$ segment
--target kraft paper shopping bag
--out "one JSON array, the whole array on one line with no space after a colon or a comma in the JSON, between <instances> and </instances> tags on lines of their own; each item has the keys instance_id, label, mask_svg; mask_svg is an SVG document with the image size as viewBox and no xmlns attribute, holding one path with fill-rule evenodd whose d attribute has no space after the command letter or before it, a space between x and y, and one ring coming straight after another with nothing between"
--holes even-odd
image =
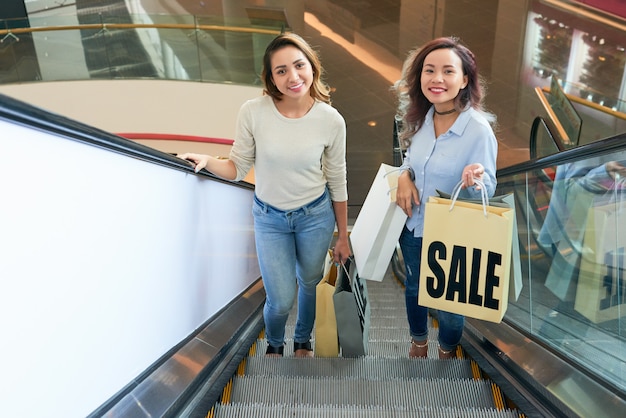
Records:
<instances>
[{"instance_id":1,"label":"kraft paper shopping bag","mask_svg":"<svg viewBox=\"0 0 626 418\"><path fill-rule=\"evenodd\" d=\"M523 287L523 283L520 252L519 234L517 224L517 219L515 209L515 201L513 193L507 193L507 194L496 196L489 198L489 205L494 206L508 207L512 209L512 215L514 220L513 224L512 239L512 253L509 292L509 300L517 301L521 292ZM451 199L452 195L437 190L438 195L444 198ZM458 198L461 200L476 203L482 203L477 199L466 199Z\"/></svg>"},{"instance_id":2,"label":"kraft paper shopping bag","mask_svg":"<svg viewBox=\"0 0 626 418\"><path fill-rule=\"evenodd\" d=\"M339 353L339 344L335 311L333 298L336 289L337 271L342 268L337 266L332 262L332 258L327 256L325 264L324 276L316 288L316 309L315 332L315 348L314 352L316 357L338 357Z\"/></svg>"},{"instance_id":3,"label":"kraft paper shopping bag","mask_svg":"<svg viewBox=\"0 0 626 418\"><path fill-rule=\"evenodd\" d=\"M626 202L621 202L590 208L583 240L583 248L576 291L574 308L594 323L598 323L619 318L626 316L626 256L625 252L626 244Z\"/></svg>"},{"instance_id":4,"label":"kraft paper shopping bag","mask_svg":"<svg viewBox=\"0 0 626 418\"><path fill-rule=\"evenodd\" d=\"M339 342L342 357L359 357L367 354L371 309L369 304L366 281L359 277L358 271L353 260L349 259L345 264L339 267L335 293L333 298L334 302Z\"/></svg>"},{"instance_id":5,"label":"kraft paper shopping bag","mask_svg":"<svg viewBox=\"0 0 626 418\"><path fill-rule=\"evenodd\" d=\"M589 208L593 206L597 195L579 183L575 182L568 186L567 194L569 195L566 212L560 215L565 215L561 225L559 229L563 235L558 242L554 242L556 249L545 280L545 286L562 301L570 302L574 301L576 292L578 271L582 260L580 249L584 239Z\"/></svg>"},{"instance_id":6,"label":"kraft paper shopping bag","mask_svg":"<svg viewBox=\"0 0 626 418\"><path fill-rule=\"evenodd\" d=\"M396 203L396 193L399 169L386 164L381 164L351 231L350 240L359 277L367 280L382 281L387 270L406 220L406 215Z\"/></svg>"},{"instance_id":7,"label":"kraft paper shopping bag","mask_svg":"<svg viewBox=\"0 0 626 418\"><path fill-rule=\"evenodd\" d=\"M420 305L497 323L501 322L508 306L512 248L513 212L511 208L491 206L486 202L479 204L457 200L455 196L451 199L431 196L425 205L425 219L418 300Z\"/></svg>"}]
</instances>

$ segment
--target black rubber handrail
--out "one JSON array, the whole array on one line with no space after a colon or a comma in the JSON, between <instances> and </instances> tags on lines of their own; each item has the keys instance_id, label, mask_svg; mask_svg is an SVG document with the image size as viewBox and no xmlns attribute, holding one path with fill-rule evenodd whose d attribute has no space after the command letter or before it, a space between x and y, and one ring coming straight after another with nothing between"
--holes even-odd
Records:
<instances>
[{"instance_id":1,"label":"black rubber handrail","mask_svg":"<svg viewBox=\"0 0 626 418\"><path fill-rule=\"evenodd\" d=\"M24 126L58 135L138 159L182 171L195 173L192 164L175 156L89 125L45 110L5 95L0 94L0 118ZM214 180L231 184L235 184L241 187L254 188L254 186L246 182L233 183L213 175L206 170L202 170L198 175L210 177Z\"/></svg>"},{"instance_id":2,"label":"black rubber handrail","mask_svg":"<svg viewBox=\"0 0 626 418\"><path fill-rule=\"evenodd\" d=\"M541 116L537 116L533 121L531 128L530 141L529 145L530 157L532 159L538 158L537 153L537 139L540 127L544 129L548 134L558 152L562 152L566 149L561 142L556 140L554 135L550 127Z\"/></svg>"},{"instance_id":3,"label":"black rubber handrail","mask_svg":"<svg viewBox=\"0 0 626 418\"><path fill-rule=\"evenodd\" d=\"M565 150L555 154L543 157L536 158L498 170L496 174L498 178L515 175L534 170L536 170L590 158L590 157L599 156L626 149L626 132L608 138L573 148Z\"/></svg>"}]
</instances>

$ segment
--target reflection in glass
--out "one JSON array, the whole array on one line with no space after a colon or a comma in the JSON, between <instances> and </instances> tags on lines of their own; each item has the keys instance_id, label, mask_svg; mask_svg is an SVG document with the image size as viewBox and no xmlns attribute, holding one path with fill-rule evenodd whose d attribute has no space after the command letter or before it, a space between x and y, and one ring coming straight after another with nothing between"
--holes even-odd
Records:
<instances>
[{"instance_id":1,"label":"reflection in glass","mask_svg":"<svg viewBox=\"0 0 626 418\"><path fill-rule=\"evenodd\" d=\"M625 45L616 45L611 43L607 43L604 39L586 33L583 37L584 42L588 45L588 53L587 58L583 65L583 72L580 77L580 82L589 88L585 90L581 90L582 97L607 107L617 109L618 102L615 96L614 87L621 85L626 61Z\"/></svg>"},{"instance_id":2,"label":"reflection in glass","mask_svg":"<svg viewBox=\"0 0 626 418\"><path fill-rule=\"evenodd\" d=\"M511 302L507 318L591 372L605 377L622 390L626 388L625 336L626 330L625 258L626 238L626 150L529 172L526 186L520 185L520 179L499 179L500 194L513 189L525 219L518 218L520 241L529 269L522 294L517 302Z\"/></svg>"},{"instance_id":3,"label":"reflection in glass","mask_svg":"<svg viewBox=\"0 0 626 418\"><path fill-rule=\"evenodd\" d=\"M537 75L543 78L547 78L552 75L556 75L560 78L566 77L570 54L573 30L564 24L548 18L548 17L539 15L534 20L540 28L540 34L533 61L533 68Z\"/></svg>"}]
</instances>

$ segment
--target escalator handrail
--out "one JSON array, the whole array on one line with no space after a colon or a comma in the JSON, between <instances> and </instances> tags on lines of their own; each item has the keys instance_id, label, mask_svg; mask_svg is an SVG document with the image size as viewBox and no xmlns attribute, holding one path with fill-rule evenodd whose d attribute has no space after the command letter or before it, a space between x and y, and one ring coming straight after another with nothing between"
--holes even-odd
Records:
<instances>
[{"instance_id":1,"label":"escalator handrail","mask_svg":"<svg viewBox=\"0 0 626 418\"><path fill-rule=\"evenodd\" d=\"M403 152L402 148L400 144L399 135L401 127L400 126L401 122L397 119L394 118L393 131L393 164L398 167L402 165L403 161Z\"/></svg>"},{"instance_id":2,"label":"escalator handrail","mask_svg":"<svg viewBox=\"0 0 626 418\"><path fill-rule=\"evenodd\" d=\"M586 159L596 156L599 156L626 149L626 132L601 140L573 148L548 156L536 158L517 164L497 170L496 176L499 178L505 177L554 166Z\"/></svg>"},{"instance_id":3,"label":"escalator handrail","mask_svg":"<svg viewBox=\"0 0 626 418\"><path fill-rule=\"evenodd\" d=\"M0 94L0 119L68 138L131 157L175 169L195 174L192 164L175 156L83 123L45 110L5 95ZM251 184L242 181L235 183L215 176L203 169L197 175L209 177L216 181L228 183L241 187L254 188Z\"/></svg>"},{"instance_id":4,"label":"escalator handrail","mask_svg":"<svg viewBox=\"0 0 626 418\"><path fill-rule=\"evenodd\" d=\"M566 97L571 101L584 106L588 107L592 109L612 116L619 119L626 120L626 113L621 112L602 105L598 104L577 96L565 93ZM542 91L546 93L550 93L550 87L542 87Z\"/></svg>"},{"instance_id":5,"label":"escalator handrail","mask_svg":"<svg viewBox=\"0 0 626 418\"><path fill-rule=\"evenodd\" d=\"M554 145L556 149L560 152L564 151L566 149L561 142L556 140L551 128L545 121L543 117L537 116L533 121L531 128L530 140L529 144L530 158L534 159L538 158L537 153L537 139L539 127L543 127L548 134Z\"/></svg>"}]
</instances>

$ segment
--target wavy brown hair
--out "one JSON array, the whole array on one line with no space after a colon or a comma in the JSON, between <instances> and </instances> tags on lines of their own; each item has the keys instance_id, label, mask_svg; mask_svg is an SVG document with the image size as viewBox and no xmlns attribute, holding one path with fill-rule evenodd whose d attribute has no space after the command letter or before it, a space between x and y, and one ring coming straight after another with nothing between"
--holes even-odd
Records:
<instances>
[{"instance_id":1,"label":"wavy brown hair","mask_svg":"<svg viewBox=\"0 0 626 418\"><path fill-rule=\"evenodd\" d=\"M455 37L442 37L430 41L420 48L410 52L403 67L402 78L394 86L399 102L397 118L402 120L402 128L400 134L400 139L404 145L408 147L411 138L421 127L432 104L426 97L422 91L421 84L421 76L425 59L433 51L446 48L454 51L461 60L463 73L467 78L468 82L466 87L460 90L454 101L455 110L462 111L470 107L474 108L484 114L491 123L496 119L482 108L485 88L483 80L479 74L474 54Z\"/></svg>"},{"instance_id":2,"label":"wavy brown hair","mask_svg":"<svg viewBox=\"0 0 626 418\"><path fill-rule=\"evenodd\" d=\"M272 40L266 49L263 59L263 66L261 76L264 86L264 93L269 95L278 101L282 100L283 95L272 81L271 64L271 58L276 51L287 46L293 46L302 51L312 67L313 75L313 81L309 91L312 98L331 104L329 87L322 81L323 71L319 57L316 51L301 37L294 33L283 33Z\"/></svg>"}]
</instances>

